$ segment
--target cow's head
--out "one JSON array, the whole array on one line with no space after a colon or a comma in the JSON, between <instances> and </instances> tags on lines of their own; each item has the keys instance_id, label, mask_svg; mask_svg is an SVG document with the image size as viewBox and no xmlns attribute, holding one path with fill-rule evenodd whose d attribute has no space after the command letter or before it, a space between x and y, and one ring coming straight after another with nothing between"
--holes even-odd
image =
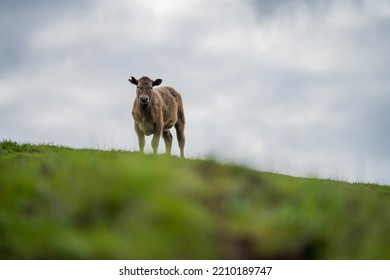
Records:
<instances>
[{"instance_id":1,"label":"cow's head","mask_svg":"<svg viewBox=\"0 0 390 280\"><path fill-rule=\"evenodd\" d=\"M154 81L147 77L143 77L138 80L133 77L129 78L129 82L137 86L137 90L136 91L137 97L135 97L139 100L141 108L145 108L148 106L151 99L152 91L154 86L158 86L162 83L162 79L158 79L154 80Z\"/></svg>"}]
</instances>

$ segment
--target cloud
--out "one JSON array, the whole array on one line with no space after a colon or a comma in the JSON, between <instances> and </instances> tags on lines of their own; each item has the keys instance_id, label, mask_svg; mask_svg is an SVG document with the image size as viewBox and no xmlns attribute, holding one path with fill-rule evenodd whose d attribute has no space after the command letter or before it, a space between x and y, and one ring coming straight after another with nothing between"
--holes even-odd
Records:
<instances>
[{"instance_id":1,"label":"cloud","mask_svg":"<svg viewBox=\"0 0 390 280\"><path fill-rule=\"evenodd\" d=\"M146 1L65 1L31 1L1 3L0 36L5 39L0 42L0 119L0 138L10 138L21 141L50 142L79 147L138 149L130 112L135 89L127 82L127 77L144 75L163 79L163 84L173 86L183 94L187 119L187 155L196 157L211 154L223 159L243 162L256 168L298 175L318 174L323 177L335 177L339 179L390 182L390 178L386 169L390 162L390 156L386 141L389 137L390 82L388 81L390 40L387 35L390 25L390 5L385 1L306 1L302 0L264 1Z\"/></svg>"}]
</instances>

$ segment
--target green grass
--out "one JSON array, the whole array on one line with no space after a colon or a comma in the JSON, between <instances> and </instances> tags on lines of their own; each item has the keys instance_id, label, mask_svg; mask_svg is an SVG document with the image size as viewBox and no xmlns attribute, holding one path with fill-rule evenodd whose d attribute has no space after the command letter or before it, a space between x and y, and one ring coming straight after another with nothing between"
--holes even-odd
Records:
<instances>
[{"instance_id":1,"label":"green grass","mask_svg":"<svg viewBox=\"0 0 390 280\"><path fill-rule=\"evenodd\" d=\"M118 151L79 150L49 145L19 144L4 140L0 145L0 259L390 259L390 187L364 184L353 184L328 180L308 179L258 172L234 165L223 165L211 160L185 160L174 157L143 155L137 153Z\"/></svg>"}]
</instances>

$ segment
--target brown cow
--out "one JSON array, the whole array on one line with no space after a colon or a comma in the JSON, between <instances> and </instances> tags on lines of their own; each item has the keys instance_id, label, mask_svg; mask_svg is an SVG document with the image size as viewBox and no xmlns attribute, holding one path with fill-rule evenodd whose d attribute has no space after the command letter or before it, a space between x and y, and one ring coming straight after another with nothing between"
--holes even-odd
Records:
<instances>
[{"instance_id":1,"label":"brown cow","mask_svg":"<svg viewBox=\"0 0 390 280\"><path fill-rule=\"evenodd\" d=\"M144 153L145 139L145 135L149 136L153 133L152 146L154 154L157 154L160 138L162 136L164 140L166 149L166 154L171 155L172 139L172 135L169 130L174 126L176 130L177 138L180 149L180 157L184 157L184 152L185 138L184 133L185 121L183 105L181 96L173 87L162 87L152 88L158 86L162 83L161 79L152 80L147 77L143 77L138 80L131 76L130 83L137 85L136 96L133 105L132 113L134 120L134 126L138 137L138 141L140 152Z\"/></svg>"}]
</instances>

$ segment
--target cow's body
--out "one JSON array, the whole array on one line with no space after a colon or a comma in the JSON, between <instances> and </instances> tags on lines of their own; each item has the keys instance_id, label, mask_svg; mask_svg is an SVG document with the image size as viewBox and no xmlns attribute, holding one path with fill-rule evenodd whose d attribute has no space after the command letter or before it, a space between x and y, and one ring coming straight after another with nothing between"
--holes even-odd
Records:
<instances>
[{"instance_id":1,"label":"cow's body","mask_svg":"<svg viewBox=\"0 0 390 280\"><path fill-rule=\"evenodd\" d=\"M143 77L137 81L133 76L129 81L137 86L137 95L134 101L132 113L134 120L134 125L138 138L140 152L143 152L145 144L145 135L153 135L152 146L156 155L161 135L164 140L167 154L171 154L172 140L172 136L169 129L175 127L180 150L180 156L184 158L184 152L185 138L184 134L185 120L182 100L180 95L173 87L162 87L154 88L152 87L161 83L160 79L153 81L147 77Z\"/></svg>"}]
</instances>

